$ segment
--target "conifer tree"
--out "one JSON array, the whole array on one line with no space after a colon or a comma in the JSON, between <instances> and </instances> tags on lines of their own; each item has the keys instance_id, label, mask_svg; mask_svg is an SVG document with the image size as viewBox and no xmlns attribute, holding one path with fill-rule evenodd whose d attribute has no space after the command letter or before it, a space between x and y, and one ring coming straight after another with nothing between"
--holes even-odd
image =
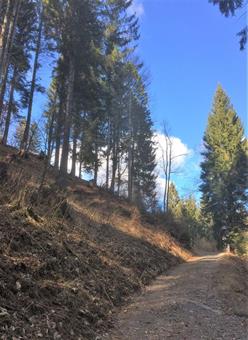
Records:
<instances>
[{"instance_id":1,"label":"conifer tree","mask_svg":"<svg viewBox=\"0 0 248 340\"><path fill-rule=\"evenodd\" d=\"M30 127L30 131L29 138L27 145L27 150L34 153L38 153L40 151L41 143L41 138L40 133L37 122L33 122ZM18 148L20 148L23 136L24 131L26 126L26 121L25 119L21 119L16 129L14 136L14 145Z\"/></svg>"},{"instance_id":2,"label":"conifer tree","mask_svg":"<svg viewBox=\"0 0 248 340\"><path fill-rule=\"evenodd\" d=\"M198 235L200 235L201 231L200 222L200 218L201 216L199 207L197 205L195 198L192 196L191 196L183 200L182 199L181 210L181 219L184 226L186 227L189 238L189 247L192 248Z\"/></svg>"},{"instance_id":3,"label":"conifer tree","mask_svg":"<svg viewBox=\"0 0 248 340\"><path fill-rule=\"evenodd\" d=\"M43 31L43 8L42 1L40 0L37 3L37 16L38 20L37 27L37 34L34 51L34 61L32 73L32 77L30 86L30 90L28 96L28 109L25 128L21 144L21 149L27 150L28 141L30 132L31 121L32 115L33 102L34 94L36 89L37 83L36 84L37 73L39 66L39 58L41 50L42 37Z\"/></svg>"},{"instance_id":4,"label":"conifer tree","mask_svg":"<svg viewBox=\"0 0 248 340\"><path fill-rule=\"evenodd\" d=\"M223 227L227 228L229 236L234 231L242 230L245 226L245 222L247 198L247 142L244 136L244 130L240 120L230 102L230 100L219 84L215 96L212 111L208 120L208 125L204 137L204 143L205 149L202 154L204 158L201 165L202 171L201 176L202 182L201 186L202 196L202 201L205 213L210 214L213 220L214 235L218 243L219 248L223 246L221 235Z\"/></svg>"},{"instance_id":5,"label":"conifer tree","mask_svg":"<svg viewBox=\"0 0 248 340\"><path fill-rule=\"evenodd\" d=\"M133 200L142 208L154 210L156 206L156 178L154 170L156 166L155 157L155 149L154 144L152 140L153 134L152 127L152 123L150 117L150 113L146 106L140 106L136 107L135 116L135 120L133 120L133 131L132 156L133 160L132 165L132 174L133 190L134 194Z\"/></svg>"},{"instance_id":6,"label":"conifer tree","mask_svg":"<svg viewBox=\"0 0 248 340\"><path fill-rule=\"evenodd\" d=\"M179 218L181 218L182 203L175 185L172 181L170 184L170 192L168 205L169 211L170 212L172 213L174 217Z\"/></svg>"},{"instance_id":7,"label":"conifer tree","mask_svg":"<svg viewBox=\"0 0 248 340\"><path fill-rule=\"evenodd\" d=\"M110 170L110 166L112 175L110 188L114 192L116 172L118 167L118 159L117 155L120 148L121 126L123 119L123 98L127 90L130 98L130 90L124 80L129 72L128 67L129 61L128 59L135 49L135 41L139 38L138 29L138 20L134 14L129 15L129 11L132 1L128 0L106 0L104 8L104 20L105 24L104 41L105 66L106 90L107 90L106 97L106 142L107 146L106 151L106 187L109 188ZM112 160L112 168L109 162Z\"/></svg>"},{"instance_id":8,"label":"conifer tree","mask_svg":"<svg viewBox=\"0 0 248 340\"><path fill-rule=\"evenodd\" d=\"M28 108L26 118L21 120L16 132L16 145L27 151L37 150L32 139L36 139L35 126L32 122L32 110L35 91L44 90L37 84L40 54L44 51L57 52L52 55L56 60L52 75L53 79L48 95L48 104L44 114L47 119L42 132L46 137L48 163L55 148L54 166L67 174L69 159L72 163L71 174L76 176L78 164L81 172L85 171L93 175L96 184L99 170L105 159L107 164L106 177L106 187L119 194L123 193L142 208L153 209L156 203L155 177L154 173L155 163L155 148L152 140L153 134L145 82L142 76L142 64L134 55L139 34L138 18L130 10L133 0L25 0L8 0L0 9L1 16L0 23L2 29L0 33L0 56L5 62L1 64L0 105L0 113L3 117L4 126L2 143L7 144L11 124L13 117L24 116L21 111Z\"/></svg>"},{"instance_id":9,"label":"conifer tree","mask_svg":"<svg viewBox=\"0 0 248 340\"><path fill-rule=\"evenodd\" d=\"M57 136L57 142L62 145L56 145L56 152L61 147L62 151L61 153L60 170L67 173L68 167L68 162L70 155L70 145L72 134L76 131L72 129L74 118L73 116L84 116L84 112L91 112L91 105L95 103L96 94L95 89L95 72L101 67L97 61L101 40L101 33L98 9L99 2L96 0L92 1L69 0L62 2L52 1L46 1L45 11L46 15L47 31L54 33L51 37L55 40L56 49L60 56L58 64L58 76L63 79L63 87L59 92L61 107L58 118L59 118L58 131L61 137ZM58 163L58 159L56 155L56 166Z\"/></svg>"},{"instance_id":10,"label":"conifer tree","mask_svg":"<svg viewBox=\"0 0 248 340\"><path fill-rule=\"evenodd\" d=\"M6 116L6 120L3 120L4 126L4 134L2 142L5 144L7 143L9 129L13 113L15 118L20 111L28 106L29 89L28 72L30 70L31 52L33 45L33 40L35 35L36 15L36 2L32 0L28 0L23 2L20 8L18 18L16 25L16 30L9 53L8 64L8 75L5 83L2 84L0 91L0 116ZM8 91L5 89L9 90L9 96L7 96ZM15 98L18 93L18 100Z\"/></svg>"}]
</instances>

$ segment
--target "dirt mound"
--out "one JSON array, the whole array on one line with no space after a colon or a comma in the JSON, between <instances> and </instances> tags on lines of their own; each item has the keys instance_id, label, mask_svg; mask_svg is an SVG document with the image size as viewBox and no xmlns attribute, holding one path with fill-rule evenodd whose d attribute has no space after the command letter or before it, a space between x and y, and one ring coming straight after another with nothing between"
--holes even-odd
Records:
<instances>
[{"instance_id":1,"label":"dirt mound","mask_svg":"<svg viewBox=\"0 0 248 340\"><path fill-rule=\"evenodd\" d=\"M5 339L95 339L97 333L101 332L109 326L111 314L116 307L125 303L133 293L137 292L158 275L177 263L186 260L190 254L184 250L165 232L154 228L143 220L138 210L124 199L115 198L109 193L96 187L92 187L84 181L67 176L62 177L50 166L46 182L37 198L37 191L42 177L43 161L33 155L24 160L19 157L9 157L9 154L16 154L15 150L0 146L0 161L5 164L2 178L0 199L0 338Z\"/></svg>"},{"instance_id":2,"label":"dirt mound","mask_svg":"<svg viewBox=\"0 0 248 340\"><path fill-rule=\"evenodd\" d=\"M219 296L221 300L223 308L226 312L226 313L248 318L248 259L230 255L230 256L224 258L220 266L214 279L213 289L217 290Z\"/></svg>"}]
</instances>

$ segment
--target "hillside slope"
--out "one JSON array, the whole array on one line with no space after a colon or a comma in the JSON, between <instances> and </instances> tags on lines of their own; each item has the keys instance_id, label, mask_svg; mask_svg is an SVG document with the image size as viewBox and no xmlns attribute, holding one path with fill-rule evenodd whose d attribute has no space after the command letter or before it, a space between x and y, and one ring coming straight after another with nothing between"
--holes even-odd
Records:
<instances>
[{"instance_id":1,"label":"hillside slope","mask_svg":"<svg viewBox=\"0 0 248 340\"><path fill-rule=\"evenodd\" d=\"M41 180L44 163L35 156L31 156L26 160L15 157L10 158L9 154L16 154L16 150L0 146L0 153L0 274L0 339L35 339L95 339L97 333L101 332L109 326L111 314L116 306L123 305L131 295L172 266L187 259L191 255L179 246L167 233L157 226L149 224L136 208L125 200L117 198L103 190L90 186L87 182L67 176L61 176L50 166L46 180L37 200L37 191Z\"/></svg>"}]
</instances>

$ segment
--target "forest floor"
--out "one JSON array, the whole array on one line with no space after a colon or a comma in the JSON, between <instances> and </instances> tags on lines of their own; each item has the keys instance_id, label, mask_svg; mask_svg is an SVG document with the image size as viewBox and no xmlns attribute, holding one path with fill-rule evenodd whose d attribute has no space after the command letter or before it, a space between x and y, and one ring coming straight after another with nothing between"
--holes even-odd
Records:
<instances>
[{"instance_id":1,"label":"forest floor","mask_svg":"<svg viewBox=\"0 0 248 340\"><path fill-rule=\"evenodd\" d=\"M142 295L135 298L131 304L120 312L113 321L115 325L112 333L103 335L103 339L115 340L120 339L139 340L148 339L152 340L159 339L197 340L204 339L246 340L248 336L248 303L247 270L246 263L237 257L224 254L213 254L193 258L171 270L165 275L160 276L153 284L148 287Z\"/></svg>"}]
</instances>

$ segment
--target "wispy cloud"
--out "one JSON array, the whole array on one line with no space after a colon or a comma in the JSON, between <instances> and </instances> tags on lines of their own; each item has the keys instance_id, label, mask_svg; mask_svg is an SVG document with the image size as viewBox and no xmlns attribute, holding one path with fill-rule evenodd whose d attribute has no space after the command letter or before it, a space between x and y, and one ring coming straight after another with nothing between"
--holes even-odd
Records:
<instances>
[{"instance_id":1,"label":"wispy cloud","mask_svg":"<svg viewBox=\"0 0 248 340\"><path fill-rule=\"evenodd\" d=\"M174 136L170 136L170 138L172 145L172 166L174 169L183 166L186 160L193 152L180 138ZM154 138L157 147L156 156L156 160L158 164L159 167L162 168L162 156L163 152L166 148L166 140L163 134L163 133L159 132L159 131L155 133Z\"/></svg>"}]
</instances>

